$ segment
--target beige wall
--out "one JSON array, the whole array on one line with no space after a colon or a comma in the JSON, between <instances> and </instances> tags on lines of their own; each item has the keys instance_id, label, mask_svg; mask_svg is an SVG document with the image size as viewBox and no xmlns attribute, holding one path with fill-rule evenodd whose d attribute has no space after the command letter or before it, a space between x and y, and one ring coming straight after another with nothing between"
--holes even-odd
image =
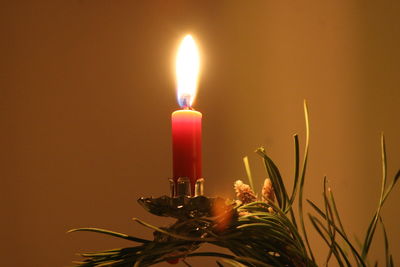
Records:
<instances>
[{"instance_id":1,"label":"beige wall","mask_svg":"<svg viewBox=\"0 0 400 267\"><path fill-rule=\"evenodd\" d=\"M260 183L265 176L261 163L253 151L260 145L265 145L290 184L293 165L292 133L298 132L304 141L303 99L308 99L312 129L307 196L320 202L323 175L328 175L349 232L362 236L377 202L380 177L379 135L383 130L387 137L390 178L400 166L400 129L399 125L400 85L400 1L89 1L37 2L9 1L1 5L0 110L1 123L0 252L3 266L67 266L77 251L118 247L128 243L88 233L65 235L67 229L83 226L96 226L147 237L152 234L130 220L134 215L159 225L167 222L145 213L135 202L139 196L158 196L167 192L166 178L171 175L170 114L176 107L173 67L175 49L180 38L187 32L193 33L201 44L203 69L196 107L204 115L204 173L207 180L207 192L211 195L232 196L232 181L246 176L240 159L245 155L250 155L253 171ZM389 230L395 261L400 262L400 236L399 219L400 191L397 187L383 211L383 217ZM383 245L373 248L373 255L380 257ZM313 234L313 244L318 247L320 243Z\"/></svg>"}]
</instances>

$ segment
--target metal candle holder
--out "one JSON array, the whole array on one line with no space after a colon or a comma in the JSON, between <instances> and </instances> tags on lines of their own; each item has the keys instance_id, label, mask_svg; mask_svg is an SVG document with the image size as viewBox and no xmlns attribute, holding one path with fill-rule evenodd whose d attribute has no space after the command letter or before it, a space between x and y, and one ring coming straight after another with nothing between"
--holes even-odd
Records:
<instances>
[{"instance_id":1,"label":"metal candle holder","mask_svg":"<svg viewBox=\"0 0 400 267\"><path fill-rule=\"evenodd\" d=\"M211 217L213 212L214 205L217 201L224 202L224 199L217 197L207 197L203 195L204 191L204 180L202 177L196 181L194 190L195 194L191 197L191 186L190 179L186 177L179 177L176 182L172 179L169 179L170 187L170 196L162 196L157 198L149 197L142 197L138 199L138 203L151 213L158 216L170 217L177 218L179 221L199 217Z\"/></svg>"},{"instance_id":2,"label":"metal candle holder","mask_svg":"<svg viewBox=\"0 0 400 267\"><path fill-rule=\"evenodd\" d=\"M174 180L170 178L169 180L171 197L187 196L190 197L191 195L192 189L192 185L190 179L187 177L179 177L176 181L176 183ZM200 178L196 180L194 188L194 197L198 196L202 196L204 193L204 178Z\"/></svg>"}]
</instances>

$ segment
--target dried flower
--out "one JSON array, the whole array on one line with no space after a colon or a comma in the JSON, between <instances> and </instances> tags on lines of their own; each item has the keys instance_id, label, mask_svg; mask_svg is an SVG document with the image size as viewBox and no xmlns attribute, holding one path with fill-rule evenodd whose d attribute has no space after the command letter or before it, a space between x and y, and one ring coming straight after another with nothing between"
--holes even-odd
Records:
<instances>
[{"instance_id":1,"label":"dried flower","mask_svg":"<svg viewBox=\"0 0 400 267\"><path fill-rule=\"evenodd\" d=\"M268 178L266 178L264 182L264 184L262 190L262 198L265 202L270 203L270 202L274 202L275 198L274 189L271 180Z\"/></svg>"},{"instance_id":2,"label":"dried flower","mask_svg":"<svg viewBox=\"0 0 400 267\"><path fill-rule=\"evenodd\" d=\"M247 204L256 201L257 197L254 192L249 185L245 184L240 180L238 180L234 183L234 187L236 194L237 198L244 204Z\"/></svg>"}]
</instances>

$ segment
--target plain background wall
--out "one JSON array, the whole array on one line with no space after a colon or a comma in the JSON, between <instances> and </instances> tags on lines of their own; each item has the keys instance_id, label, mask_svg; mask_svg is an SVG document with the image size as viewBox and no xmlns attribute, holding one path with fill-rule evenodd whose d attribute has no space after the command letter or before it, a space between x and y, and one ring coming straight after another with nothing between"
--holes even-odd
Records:
<instances>
[{"instance_id":1,"label":"plain background wall","mask_svg":"<svg viewBox=\"0 0 400 267\"><path fill-rule=\"evenodd\" d=\"M263 144L280 167L287 182L291 184L293 169L293 134L298 132L304 146L303 98L308 100L311 124L311 144L306 196L321 204L322 178L327 174L348 230L361 238L377 204L380 187L380 132L385 131L388 148L389 178L393 177L400 166L400 129L399 125L400 85L400 1L182 1L82 1L3 1L0 10L1 55L0 66L0 206L1 210L0 253L3 266L68 266L74 258L76 252L125 246L130 244L108 237L88 233L64 234L68 229L86 226L102 227L143 237L151 237L151 232L131 221L131 217L139 217L158 226L170 222L145 213L135 201L140 196L158 196L168 193L167 177L171 177L171 152L170 113L177 108L174 79L174 58L178 43L186 33L193 33L202 49L202 71L196 108L203 113L204 174L207 194L233 197L232 184L235 179L246 177L241 158L249 154L254 175L260 184L265 177L261 161L252 151ZM382 212L390 236L395 261L400 262L400 236L399 219L400 191L397 187ZM380 234L371 255L382 260L383 243ZM320 242L314 233L311 238L321 263L325 256ZM196 261L195 266L205 266L204 262Z\"/></svg>"}]
</instances>

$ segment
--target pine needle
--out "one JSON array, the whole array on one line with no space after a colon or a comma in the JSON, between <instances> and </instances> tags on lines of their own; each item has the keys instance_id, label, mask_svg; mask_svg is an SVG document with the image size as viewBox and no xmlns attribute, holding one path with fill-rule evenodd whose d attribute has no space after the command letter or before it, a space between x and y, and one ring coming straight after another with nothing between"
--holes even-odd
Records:
<instances>
[{"instance_id":1,"label":"pine needle","mask_svg":"<svg viewBox=\"0 0 400 267\"><path fill-rule=\"evenodd\" d=\"M252 176L250 167L248 157L246 156L242 158L244 159L243 160L246 172L249 182L250 187L254 190L255 190L255 189Z\"/></svg>"}]
</instances>

